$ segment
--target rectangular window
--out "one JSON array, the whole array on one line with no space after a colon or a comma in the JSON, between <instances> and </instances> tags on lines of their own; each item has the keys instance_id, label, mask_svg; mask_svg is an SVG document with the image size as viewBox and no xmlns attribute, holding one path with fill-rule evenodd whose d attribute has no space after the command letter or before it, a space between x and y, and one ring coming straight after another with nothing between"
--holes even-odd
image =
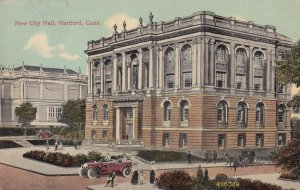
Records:
<instances>
[{"instance_id":1,"label":"rectangular window","mask_svg":"<svg viewBox=\"0 0 300 190\"><path fill-rule=\"evenodd\" d=\"M185 147L187 144L187 134L185 133L180 133L179 136L179 147Z\"/></svg>"},{"instance_id":2,"label":"rectangular window","mask_svg":"<svg viewBox=\"0 0 300 190\"><path fill-rule=\"evenodd\" d=\"M219 134L218 137L218 148L225 148L226 144L226 135L224 134Z\"/></svg>"},{"instance_id":3,"label":"rectangular window","mask_svg":"<svg viewBox=\"0 0 300 190\"><path fill-rule=\"evenodd\" d=\"M170 138L170 134L168 133L163 133L163 143L162 141L163 146L169 147L167 146L169 146Z\"/></svg>"},{"instance_id":4,"label":"rectangular window","mask_svg":"<svg viewBox=\"0 0 300 190\"><path fill-rule=\"evenodd\" d=\"M246 134L238 134L238 136L237 143L238 147L246 147Z\"/></svg>"},{"instance_id":5,"label":"rectangular window","mask_svg":"<svg viewBox=\"0 0 300 190\"><path fill-rule=\"evenodd\" d=\"M190 72L188 73L183 73L183 77L184 87L186 88L191 87L192 83L192 76Z\"/></svg>"},{"instance_id":6,"label":"rectangular window","mask_svg":"<svg viewBox=\"0 0 300 190\"><path fill-rule=\"evenodd\" d=\"M174 74L167 74L166 77L166 86L169 90L170 89L174 88Z\"/></svg>"},{"instance_id":7,"label":"rectangular window","mask_svg":"<svg viewBox=\"0 0 300 190\"><path fill-rule=\"evenodd\" d=\"M236 75L236 89L245 89L245 76L243 75Z\"/></svg>"},{"instance_id":8,"label":"rectangular window","mask_svg":"<svg viewBox=\"0 0 300 190\"><path fill-rule=\"evenodd\" d=\"M256 134L256 147L263 147L264 145L264 135L262 134Z\"/></svg>"},{"instance_id":9,"label":"rectangular window","mask_svg":"<svg viewBox=\"0 0 300 190\"><path fill-rule=\"evenodd\" d=\"M264 90L262 89L263 85L263 78L261 77L254 77L254 90L259 91Z\"/></svg>"},{"instance_id":10,"label":"rectangular window","mask_svg":"<svg viewBox=\"0 0 300 190\"><path fill-rule=\"evenodd\" d=\"M281 133L279 134L278 135L278 146L282 146L286 145L286 134L285 133Z\"/></svg>"},{"instance_id":11,"label":"rectangular window","mask_svg":"<svg viewBox=\"0 0 300 190\"><path fill-rule=\"evenodd\" d=\"M112 90L112 86L111 83L112 85L111 81L107 81L106 84L106 94L111 94Z\"/></svg>"},{"instance_id":12,"label":"rectangular window","mask_svg":"<svg viewBox=\"0 0 300 190\"><path fill-rule=\"evenodd\" d=\"M53 106L54 107L48 107L48 118L51 119L59 119L62 113L62 109L61 107L57 107Z\"/></svg>"},{"instance_id":13,"label":"rectangular window","mask_svg":"<svg viewBox=\"0 0 300 190\"><path fill-rule=\"evenodd\" d=\"M107 130L103 130L102 133L102 138L107 138L108 134Z\"/></svg>"},{"instance_id":14,"label":"rectangular window","mask_svg":"<svg viewBox=\"0 0 300 190\"><path fill-rule=\"evenodd\" d=\"M225 86L226 82L226 73L222 73L218 72L216 74L216 83L217 87L221 88L225 88L226 84Z\"/></svg>"}]
</instances>

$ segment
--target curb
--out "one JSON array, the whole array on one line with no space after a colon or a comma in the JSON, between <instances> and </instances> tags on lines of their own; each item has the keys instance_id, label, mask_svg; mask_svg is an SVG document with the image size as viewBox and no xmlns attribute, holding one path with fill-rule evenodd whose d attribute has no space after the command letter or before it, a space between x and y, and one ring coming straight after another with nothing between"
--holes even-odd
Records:
<instances>
[{"instance_id":1,"label":"curb","mask_svg":"<svg viewBox=\"0 0 300 190\"><path fill-rule=\"evenodd\" d=\"M30 172L41 175L50 177L63 176L78 176L76 175L80 176L76 173L77 174L47 174L35 171L28 169L23 168L8 164L0 162L1 165L3 165L11 167L22 170Z\"/></svg>"},{"instance_id":2,"label":"curb","mask_svg":"<svg viewBox=\"0 0 300 190\"><path fill-rule=\"evenodd\" d=\"M277 178L278 180L287 181L293 182L300 183L300 180L294 180L292 179L280 178L281 177Z\"/></svg>"}]
</instances>

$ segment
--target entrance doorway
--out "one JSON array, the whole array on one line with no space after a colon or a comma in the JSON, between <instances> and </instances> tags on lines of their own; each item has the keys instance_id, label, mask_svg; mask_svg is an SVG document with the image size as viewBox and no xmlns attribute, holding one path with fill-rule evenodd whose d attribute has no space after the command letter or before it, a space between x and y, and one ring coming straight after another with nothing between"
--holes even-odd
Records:
<instances>
[{"instance_id":1,"label":"entrance doorway","mask_svg":"<svg viewBox=\"0 0 300 190\"><path fill-rule=\"evenodd\" d=\"M128 141L132 141L133 139L133 131L134 133L133 128L133 109L131 108L127 108L125 111L125 127L124 125L125 129L126 130L122 130L125 132L124 136L124 140Z\"/></svg>"}]
</instances>

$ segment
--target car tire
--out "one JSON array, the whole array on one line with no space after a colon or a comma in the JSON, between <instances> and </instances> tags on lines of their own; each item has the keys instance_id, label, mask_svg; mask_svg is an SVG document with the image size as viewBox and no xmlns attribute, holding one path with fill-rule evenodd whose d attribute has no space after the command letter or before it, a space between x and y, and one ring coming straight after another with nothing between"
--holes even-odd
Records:
<instances>
[{"instance_id":1,"label":"car tire","mask_svg":"<svg viewBox=\"0 0 300 190\"><path fill-rule=\"evenodd\" d=\"M122 173L124 177L129 177L131 173L131 169L129 167L125 167L124 169L123 167Z\"/></svg>"},{"instance_id":2,"label":"car tire","mask_svg":"<svg viewBox=\"0 0 300 190\"><path fill-rule=\"evenodd\" d=\"M83 167L79 168L79 176L82 177L88 178L86 177L88 177L87 174L88 170L89 169Z\"/></svg>"},{"instance_id":3,"label":"car tire","mask_svg":"<svg viewBox=\"0 0 300 190\"><path fill-rule=\"evenodd\" d=\"M88 170L87 174L89 179L97 179L95 178L99 177L99 175L100 175L98 170L95 168L92 168L88 169Z\"/></svg>"}]
</instances>

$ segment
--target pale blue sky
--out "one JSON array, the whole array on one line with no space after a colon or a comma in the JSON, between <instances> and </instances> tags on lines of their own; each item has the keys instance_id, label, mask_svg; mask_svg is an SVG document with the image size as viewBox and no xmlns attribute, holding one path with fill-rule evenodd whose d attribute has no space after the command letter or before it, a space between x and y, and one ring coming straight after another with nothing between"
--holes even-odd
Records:
<instances>
[{"instance_id":1,"label":"pale blue sky","mask_svg":"<svg viewBox=\"0 0 300 190\"><path fill-rule=\"evenodd\" d=\"M111 35L113 31L112 24L119 21L119 30L125 17L128 27L134 27L137 23L137 19L141 16L146 24L149 21L148 16L151 10L154 15L154 21L166 21L174 19L176 17L182 17L190 15L195 12L205 10L214 12L218 15L229 17L232 16L246 20L250 20L262 25L272 25L276 26L278 32L290 37L295 41L300 38L300 0L183 0L94 0L0 0L0 65L9 66L9 65L20 66L24 60L25 64L49 67L71 68L77 71L80 66L85 73L86 67L86 56L83 52L86 47L87 40L96 40L103 36ZM60 20L67 21L71 20L84 22L87 20L102 22L100 26L20 26L15 26L15 21L19 21L27 22L32 21L54 20L57 22Z\"/></svg>"}]
</instances>

